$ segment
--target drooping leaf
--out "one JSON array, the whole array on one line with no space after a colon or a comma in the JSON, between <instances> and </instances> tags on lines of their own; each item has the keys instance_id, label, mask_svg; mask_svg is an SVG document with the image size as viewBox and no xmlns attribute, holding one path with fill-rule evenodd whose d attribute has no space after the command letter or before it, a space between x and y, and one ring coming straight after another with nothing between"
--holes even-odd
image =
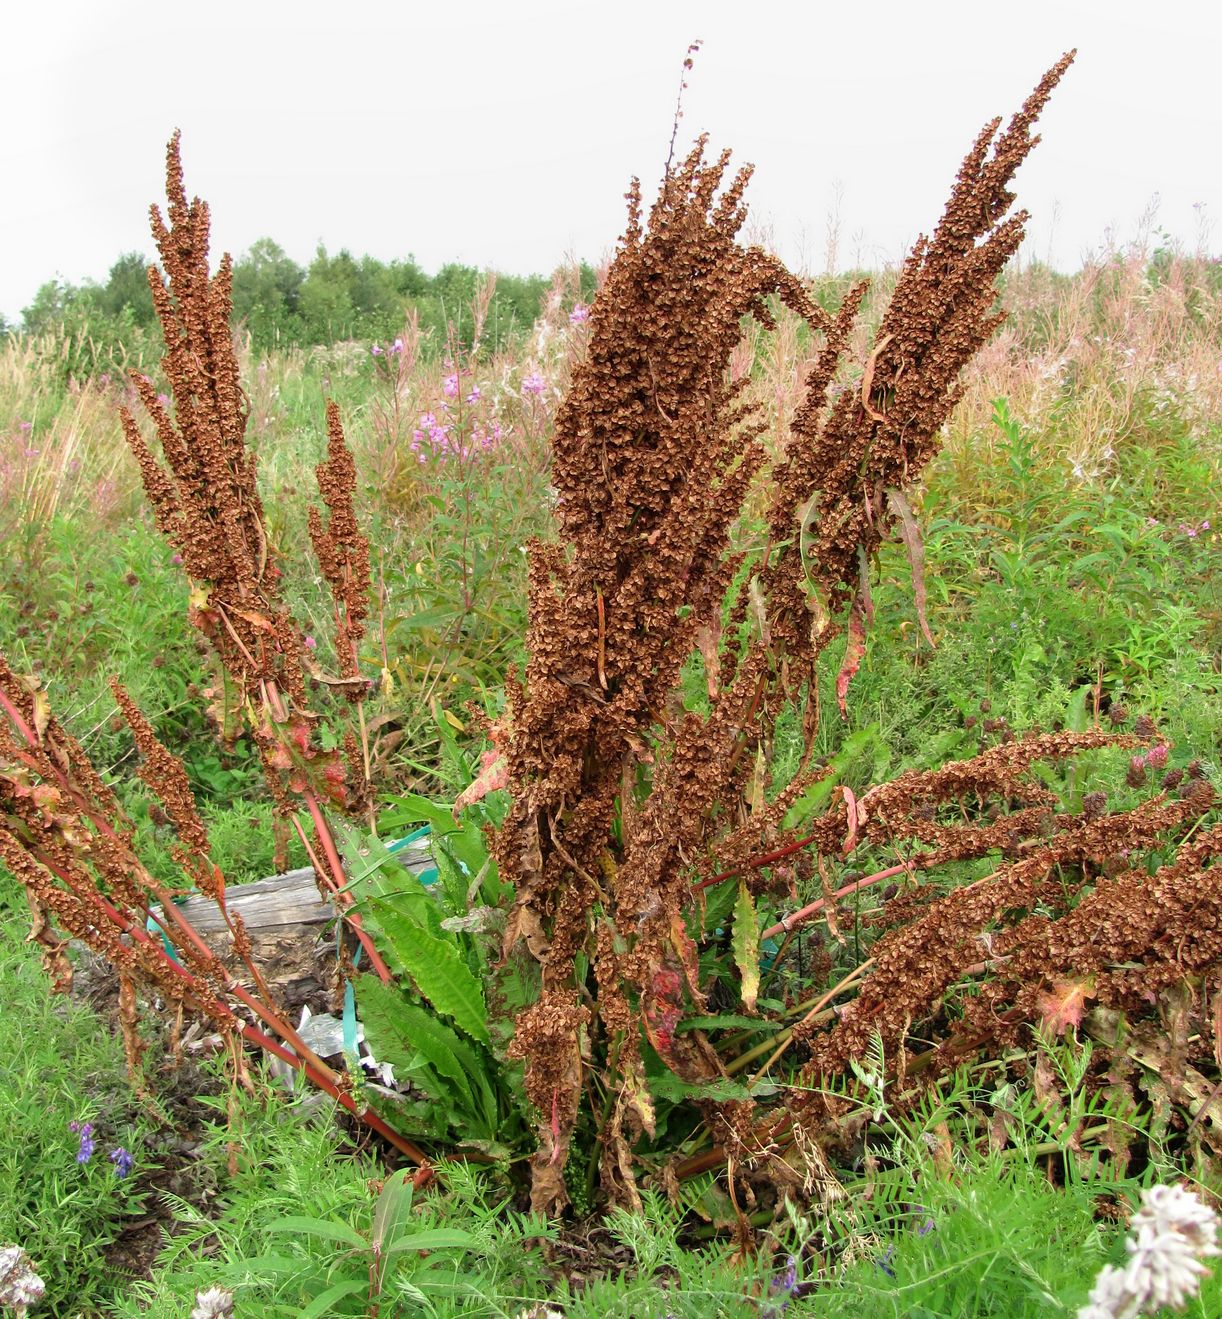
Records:
<instances>
[{"instance_id":1,"label":"drooping leaf","mask_svg":"<svg viewBox=\"0 0 1222 1319\"><path fill-rule=\"evenodd\" d=\"M928 623L926 608L925 559L923 542L920 531L906 494L902 490L891 488L886 492L892 511L900 518L900 533L907 551L912 579L915 606L920 628L930 646L936 648Z\"/></svg>"},{"instance_id":2,"label":"drooping leaf","mask_svg":"<svg viewBox=\"0 0 1222 1319\"><path fill-rule=\"evenodd\" d=\"M317 1319L333 1313L335 1303L346 1296L369 1292L368 1280L356 1278L348 1278L333 1285L318 1295L299 1312L300 1319Z\"/></svg>"},{"instance_id":3,"label":"drooping leaf","mask_svg":"<svg viewBox=\"0 0 1222 1319\"><path fill-rule=\"evenodd\" d=\"M735 906L732 946L736 966L741 978L741 996L744 1007L750 1012L755 1010L760 981L759 950L759 923L753 899L744 880L740 880L738 899Z\"/></svg>"},{"instance_id":4,"label":"drooping leaf","mask_svg":"<svg viewBox=\"0 0 1222 1319\"><path fill-rule=\"evenodd\" d=\"M865 651L866 636L864 621L859 604L855 602L850 612L845 654L836 681L836 696L842 718L847 719L847 693L851 680L858 670Z\"/></svg>"},{"instance_id":5,"label":"drooping leaf","mask_svg":"<svg viewBox=\"0 0 1222 1319\"><path fill-rule=\"evenodd\" d=\"M369 1248L369 1242L350 1225L337 1219L324 1220L305 1216L285 1216L268 1225L268 1231L284 1232L317 1237L363 1251Z\"/></svg>"}]
</instances>

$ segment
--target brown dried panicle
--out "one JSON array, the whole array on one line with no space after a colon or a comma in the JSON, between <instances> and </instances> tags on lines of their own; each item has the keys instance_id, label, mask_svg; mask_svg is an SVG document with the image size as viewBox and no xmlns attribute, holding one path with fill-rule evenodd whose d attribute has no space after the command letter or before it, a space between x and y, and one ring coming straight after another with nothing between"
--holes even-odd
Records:
<instances>
[{"instance_id":1,"label":"brown dried panicle","mask_svg":"<svg viewBox=\"0 0 1222 1319\"><path fill-rule=\"evenodd\" d=\"M369 605L370 579L370 545L358 528L353 500L356 484L356 466L345 439L338 407L332 400L327 402L328 458L316 468L319 489L331 515L325 529L319 511L311 506L308 515L309 532L323 575L331 587L336 609L336 650L340 660L341 676L349 681L348 699L359 700L364 688L359 669L358 653Z\"/></svg>"},{"instance_id":2,"label":"brown dried panicle","mask_svg":"<svg viewBox=\"0 0 1222 1319\"><path fill-rule=\"evenodd\" d=\"M512 1052L525 1060L527 1093L540 1115L533 1206L551 1214L566 1202L561 1167L580 1103L590 1047L616 1060L614 1116L603 1136L618 1150L608 1165L615 1195L632 1203L630 1162L620 1148L642 1041L632 1009L658 1055L689 1083L716 1077L721 1065L696 1032L675 1037L670 1025L684 1003L702 1004L695 946L683 919L694 872L743 861L751 847L783 840L782 820L798 794L822 775L807 764L784 793L766 792L768 732L782 705L809 684L807 732L813 732L815 661L837 628L833 615L852 601L851 646L841 677L845 688L864 647L869 558L897 515L913 535L903 493L933 453L963 365L996 328L993 280L1022 238L1024 215L1002 218L1012 199L1005 185L1032 145L1029 127L1071 57L1052 69L989 154L996 123L975 143L932 241L921 240L908 262L859 386L825 410L865 289L853 289L836 316L827 315L776 257L737 242L749 169L726 181L728 152L707 163L704 138L666 178L646 219L633 181L626 232L594 306L587 351L556 419L553 472L560 543L530 545L528 659L522 682L509 692L511 810L493 845L500 872L517 890L505 950L523 940L542 964L542 997L521 1015ZM768 547L755 565L731 550L733 530L765 465L764 420L730 367L747 316L770 328L769 296L793 310L823 342L772 484ZM682 667L698 652L704 659L710 695L708 716L683 712L677 694ZM819 847L836 848L859 829L846 801L811 829ZM1022 772L1010 746L973 772L998 790ZM861 832L894 835L885 793L862 814ZM936 840L965 854L996 845L996 831ZM596 968L596 994L583 1000L575 977L580 957ZM737 574L742 580L723 633L722 615Z\"/></svg>"},{"instance_id":3,"label":"brown dried panicle","mask_svg":"<svg viewBox=\"0 0 1222 1319\"><path fill-rule=\"evenodd\" d=\"M352 808L339 755L324 751L315 735L317 716L309 711L304 673L308 651L278 587L281 573L269 542L256 481L256 455L244 440L249 414L231 334L231 262L225 255L215 275L209 275L209 209L200 199L186 200L177 132L167 148L168 223L156 206L151 209L152 226L165 274L151 266L148 279L167 348L162 364L174 398L173 414L163 405L150 378L133 374L136 390L155 427L163 461L155 457L131 412L122 409L122 424L160 528L181 555L192 584L189 613L236 684L236 703L258 743L275 800L286 804L288 794L316 794L340 807ZM366 692L357 668L357 650L368 606L369 552L351 506L356 477L336 408L328 405L328 456L317 472L331 517L325 532L318 513L311 513L311 531L325 577L335 596L341 678L328 680L355 700ZM222 732L233 735L232 711L222 700L215 712Z\"/></svg>"}]
</instances>

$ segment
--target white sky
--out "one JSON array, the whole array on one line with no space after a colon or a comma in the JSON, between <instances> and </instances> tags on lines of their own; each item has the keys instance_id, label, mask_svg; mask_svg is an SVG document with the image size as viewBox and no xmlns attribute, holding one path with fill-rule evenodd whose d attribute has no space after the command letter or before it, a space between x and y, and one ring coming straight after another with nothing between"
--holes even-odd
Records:
<instances>
[{"instance_id":1,"label":"white sky","mask_svg":"<svg viewBox=\"0 0 1222 1319\"><path fill-rule=\"evenodd\" d=\"M181 127L188 189L212 203L215 249L240 253L267 234L304 264L319 242L386 259L413 254L428 272L450 259L515 272L547 272L567 254L595 260L611 250L623 224L623 190L637 172L650 195L665 158L682 55L690 39L704 39L686 98L681 145L703 130L758 168L749 193L754 217L788 258L822 270L829 212L839 194L841 263L894 261L917 233L935 224L959 161L986 119L1014 111L1048 65L1074 44L1080 53L1041 121L1044 140L1019 176L1020 201L1033 213L1030 252L1070 269L1108 237L1133 240L1154 195L1160 199L1154 225L1194 249L1212 218L1221 218L1222 5L1195 0L804 0L616 0L378 1L360 6L310 0L62 0L1 0L5 105L0 141L0 311L12 320L47 278L102 278L121 251L151 252L146 205L160 199L164 141Z\"/></svg>"}]
</instances>

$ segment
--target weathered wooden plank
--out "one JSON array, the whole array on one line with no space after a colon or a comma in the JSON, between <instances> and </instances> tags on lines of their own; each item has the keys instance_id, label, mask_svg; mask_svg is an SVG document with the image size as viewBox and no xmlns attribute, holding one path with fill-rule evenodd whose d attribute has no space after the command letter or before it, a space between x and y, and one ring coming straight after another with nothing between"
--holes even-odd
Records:
<instances>
[{"instance_id":1,"label":"weathered wooden plank","mask_svg":"<svg viewBox=\"0 0 1222 1319\"><path fill-rule=\"evenodd\" d=\"M255 933L284 926L318 924L335 917L334 905L320 896L313 867L306 867L226 889L226 903L231 914L240 914L249 932ZM222 932L226 926L214 902L204 897L196 895L185 898L179 905L184 916L201 935ZM394 854L406 868L417 874L432 867L433 861L426 838ZM160 918L160 908L154 907L151 914Z\"/></svg>"}]
</instances>

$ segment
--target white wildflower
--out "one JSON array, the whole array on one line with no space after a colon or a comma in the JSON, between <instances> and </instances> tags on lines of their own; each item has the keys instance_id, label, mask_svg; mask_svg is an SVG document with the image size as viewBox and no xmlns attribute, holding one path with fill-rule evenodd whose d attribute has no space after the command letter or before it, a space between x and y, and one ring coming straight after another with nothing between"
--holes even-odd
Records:
<instances>
[{"instance_id":1,"label":"white wildflower","mask_svg":"<svg viewBox=\"0 0 1222 1319\"><path fill-rule=\"evenodd\" d=\"M15 1245L0 1247L0 1308L12 1308L18 1319L23 1319L29 1307L36 1305L43 1297L46 1288L43 1280L34 1272L31 1260L23 1249Z\"/></svg>"},{"instance_id":2,"label":"white wildflower","mask_svg":"<svg viewBox=\"0 0 1222 1319\"><path fill-rule=\"evenodd\" d=\"M196 1295L196 1306L191 1312L190 1319L234 1319L234 1300L232 1292L219 1287L213 1287Z\"/></svg>"},{"instance_id":3,"label":"white wildflower","mask_svg":"<svg viewBox=\"0 0 1222 1319\"><path fill-rule=\"evenodd\" d=\"M1214 1212L1192 1193L1177 1185L1152 1187L1143 1192L1141 1207L1131 1220L1126 1249L1130 1258L1124 1267L1104 1266L1090 1294L1090 1303L1078 1310L1078 1319L1132 1319L1167 1306L1179 1310L1197 1293L1202 1278L1209 1273L1201 1258L1222 1254L1217 1244L1218 1221Z\"/></svg>"}]
</instances>

